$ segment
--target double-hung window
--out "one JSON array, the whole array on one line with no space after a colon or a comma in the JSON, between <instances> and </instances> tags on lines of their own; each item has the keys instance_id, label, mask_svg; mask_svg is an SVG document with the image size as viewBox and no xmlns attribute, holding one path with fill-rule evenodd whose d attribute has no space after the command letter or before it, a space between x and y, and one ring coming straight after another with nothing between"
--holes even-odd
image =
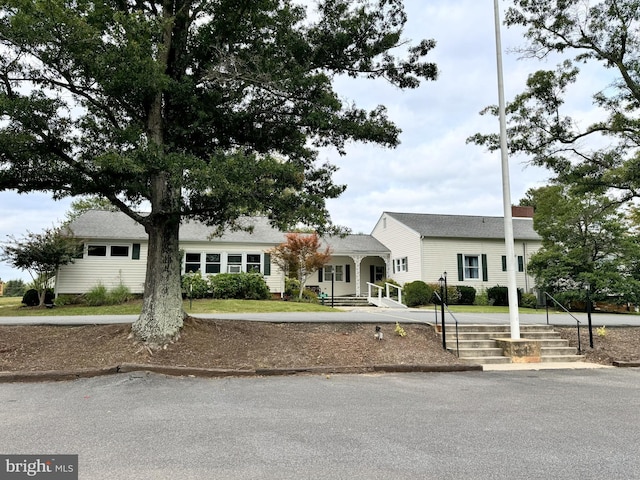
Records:
<instances>
[{"instance_id":1,"label":"double-hung window","mask_svg":"<svg viewBox=\"0 0 640 480\"><path fill-rule=\"evenodd\" d=\"M401 257L403 258L398 258L394 259L394 269L396 273L401 272L407 272L408 270L408 261L407 257Z\"/></svg>"},{"instance_id":2,"label":"double-hung window","mask_svg":"<svg viewBox=\"0 0 640 480\"><path fill-rule=\"evenodd\" d=\"M246 271L249 272L260 273L261 269L261 254L246 254Z\"/></svg>"},{"instance_id":3,"label":"double-hung window","mask_svg":"<svg viewBox=\"0 0 640 480\"><path fill-rule=\"evenodd\" d=\"M193 273L201 270L201 253L185 253L185 273Z\"/></svg>"},{"instance_id":4,"label":"double-hung window","mask_svg":"<svg viewBox=\"0 0 640 480\"><path fill-rule=\"evenodd\" d=\"M464 275L465 279L480 279L480 260L478 255L464 255Z\"/></svg>"},{"instance_id":5,"label":"double-hung window","mask_svg":"<svg viewBox=\"0 0 640 480\"><path fill-rule=\"evenodd\" d=\"M228 254L227 257L227 273L238 273L242 272L242 254Z\"/></svg>"},{"instance_id":6,"label":"double-hung window","mask_svg":"<svg viewBox=\"0 0 640 480\"><path fill-rule=\"evenodd\" d=\"M221 269L221 255L218 253L207 253L205 256L205 272L208 274L215 274L220 273Z\"/></svg>"}]
</instances>

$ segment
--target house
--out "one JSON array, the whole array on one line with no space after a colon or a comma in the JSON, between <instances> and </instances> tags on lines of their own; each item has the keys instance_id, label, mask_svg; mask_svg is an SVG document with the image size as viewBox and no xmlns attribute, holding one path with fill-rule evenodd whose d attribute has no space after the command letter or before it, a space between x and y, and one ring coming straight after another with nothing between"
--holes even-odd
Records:
<instances>
[{"instance_id":1,"label":"house","mask_svg":"<svg viewBox=\"0 0 640 480\"><path fill-rule=\"evenodd\" d=\"M391 255L389 276L401 284L412 281L419 280L434 284L446 272L449 284L473 286L478 292L495 285L508 285L506 251L504 237L504 217L423 214L384 212L373 229L372 236L390 249ZM527 273L527 264L530 258L542 245L540 237L533 228L533 209L513 207L513 227L517 266L516 279L517 287L532 293L535 280Z\"/></svg>"},{"instance_id":2,"label":"house","mask_svg":"<svg viewBox=\"0 0 640 480\"><path fill-rule=\"evenodd\" d=\"M84 241L82 256L73 263L60 267L56 277L55 294L75 294L84 293L99 284L111 289L123 283L133 293L143 293L145 277L148 239L144 228L122 212L92 210L84 213L72 222L69 227L76 237ZM199 271L204 275L221 273L258 272L263 274L271 292L275 295L284 292L284 274L271 260L268 251L285 240L285 234L272 227L265 217L246 219L246 224L253 226L253 231L229 231L215 237L216 230L199 222L187 221L181 225L179 238L182 255L182 273ZM370 235L348 235L344 237L330 237L323 240L333 251L332 260L318 274L306 283L324 293L338 295L359 295L366 290L366 281L384 278L385 266L390 257L390 251Z\"/></svg>"},{"instance_id":3,"label":"house","mask_svg":"<svg viewBox=\"0 0 640 480\"><path fill-rule=\"evenodd\" d=\"M368 285L384 278L392 278L401 284L416 280L435 283L444 272L448 272L449 283L472 286L478 289L507 284L503 218L383 212L371 235L354 235L325 237L322 241L332 249L331 261L306 283L317 291L336 296L367 296ZM143 293L148 240L144 228L122 212L92 210L84 213L69 225L76 237L84 241L83 255L72 264L61 266L56 277L56 294L81 294L100 284L110 289L123 283L133 293ZM217 237L214 228L195 221L185 221L181 226L179 235L183 273L199 271L204 275L221 273L258 272L263 274L271 292L276 296L284 292L284 274L271 260L268 251L285 240L285 235L271 226L265 217L246 219L247 225L253 225L253 231L228 231ZM533 281L525 270L530 257L541 245L540 237L533 231L532 216L514 219L518 271L517 276L518 287L530 292L533 288Z\"/></svg>"}]
</instances>

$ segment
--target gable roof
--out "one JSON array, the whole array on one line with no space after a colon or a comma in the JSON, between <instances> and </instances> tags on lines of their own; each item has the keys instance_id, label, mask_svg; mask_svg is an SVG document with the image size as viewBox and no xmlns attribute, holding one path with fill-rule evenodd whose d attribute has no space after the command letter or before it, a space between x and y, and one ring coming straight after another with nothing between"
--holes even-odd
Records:
<instances>
[{"instance_id":1,"label":"gable roof","mask_svg":"<svg viewBox=\"0 0 640 480\"><path fill-rule=\"evenodd\" d=\"M148 238L143 226L139 224L122 212L91 210L82 214L70 224L70 228L76 237L91 239L147 240ZM244 231L226 231L220 236L214 237L212 241L219 242L250 243L281 243L284 239L284 234L270 225L267 217L250 217L243 222L248 226L252 224L254 228L252 233ZM180 241L195 241L204 242L209 241L216 228L197 221L185 221L180 225L179 237Z\"/></svg>"},{"instance_id":2,"label":"gable roof","mask_svg":"<svg viewBox=\"0 0 640 480\"><path fill-rule=\"evenodd\" d=\"M70 227L76 237L90 239L104 240L111 239L146 241L148 237L143 226L139 224L122 212L91 210L82 214L71 223ZM285 241L284 233L271 226L266 217L251 217L243 220L244 224L254 226L253 232L239 231L226 231L220 236L210 238L211 234L215 232L215 227L210 227L198 221L186 221L181 224L179 235L179 240L184 241L226 243L253 243L277 245ZM332 248L334 254L351 253L373 253L390 252L387 248L370 235L348 235L344 237L335 236L323 237L323 241Z\"/></svg>"},{"instance_id":3,"label":"gable roof","mask_svg":"<svg viewBox=\"0 0 640 480\"><path fill-rule=\"evenodd\" d=\"M504 239L504 217L452 215L385 212L383 214L395 219L415 231L423 237L439 238L469 238ZM533 220L529 218L513 218L514 239L523 240L542 240L533 228Z\"/></svg>"}]
</instances>

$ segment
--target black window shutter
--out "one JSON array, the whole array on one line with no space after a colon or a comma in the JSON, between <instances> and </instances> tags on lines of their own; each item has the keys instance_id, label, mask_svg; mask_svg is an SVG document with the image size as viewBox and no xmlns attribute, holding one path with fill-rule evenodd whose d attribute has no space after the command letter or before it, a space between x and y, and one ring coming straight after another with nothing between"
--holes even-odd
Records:
<instances>
[{"instance_id":1,"label":"black window shutter","mask_svg":"<svg viewBox=\"0 0 640 480\"><path fill-rule=\"evenodd\" d=\"M488 273L487 256L486 254L482 254L482 271L483 281L488 281Z\"/></svg>"},{"instance_id":2,"label":"black window shutter","mask_svg":"<svg viewBox=\"0 0 640 480\"><path fill-rule=\"evenodd\" d=\"M322 282L323 280L323 270L321 267L318 271L318 282Z\"/></svg>"},{"instance_id":3,"label":"black window shutter","mask_svg":"<svg viewBox=\"0 0 640 480\"><path fill-rule=\"evenodd\" d=\"M345 266L345 282L349 283L350 281L350 265L348 264L346 265Z\"/></svg>"},{"instance_id":4,"label":"black window shutter","mask_svg":"<svg viewBox=\"0 0 640 480\"><path fill-rule=\"evenodd\" d=\"M264 265L263 270L265 276L269 276L271 273L270 253L264 253L263 261Z\"/></svg>"},{"instance_id":5,"label":"black window shutter","mask_svg":"<svg viewBox=\"0 0 640 480\"><path fill-rule=\"evenodd\" d=\"M132 246L132 259L135 260L139 260L140 258L140 251L141 245L138 243L134 243Z\"/></svg>"},{"instance_id":6,"label":"black window shutter","mask_svg":"<svg viewBox=\"0 0 640 480\"><path fill-rule=\"evenodd\" d=\"M502 270L503 272L507 271L507 257L503 255L502 258Z\"/></svg>"},{"instance_id":7,"label":"black window shutter","mask_svg":"<svg viewBox=\"0 0 640 480\"><path fill-rule=\"evenodd\" d=\"M370 265L370 283L375 283L375 269L374 265Z\"/></svg>"},{"instance_id":8,"label":"black window shutter","mask_svg":"<svg viewBox=\"0 0 640 480\"><path fill-rule=\"evenodd\" d=\"M464 272L463 259L463 255L461 254L457 254L458 274L458 281L464 281Z\"/></svg>"},{"instance_id":9,"label":"black window shutter","mask_svg":"<svg viewBox=\"0 0 640 480\"><path fill-rule=\"evenodd\" d=\"M523 272L524 271L524 267L523 256L519 256L517 257L518 261L518 270L519 272Z\"/></svg>"}]
</instances>

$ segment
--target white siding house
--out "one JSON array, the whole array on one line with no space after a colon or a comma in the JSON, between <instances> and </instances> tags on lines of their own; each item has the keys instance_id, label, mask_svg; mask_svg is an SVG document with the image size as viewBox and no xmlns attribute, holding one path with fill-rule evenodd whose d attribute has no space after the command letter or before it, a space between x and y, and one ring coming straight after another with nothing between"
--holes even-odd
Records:
<instances>
[{"instance_id":1,"label":"white siding house","mask_svg":"<svg viewBox=\"0 0 640 480\"><path fill-rule=\"evenodd\" d=\"M506 251L504 236L504 221L502 217L465 216L383 212L371 235L390 249L392 268L390 277L402 284L409 281L420 280L434 284L446 272L449 285L461 285L472 286L478 291L498 285L507 286ZM534 285L533 279L527 273L527 264L530 258L541 246L541 239L533 228L533 218L514 217L513 221L517 270L516 274L517 286L525 292L532 292Z\"/></svg>"},{"instance_id":2,"label":"white siding house","mask_svg":"<svg viewBox=\"0 0 640 480\"><path fill-rule=\"evenodd\" d=\"M76 237L84 242L84 254L73 263L59 268L56 279L56 294L76 294L85 293L100 283L110 289L121 284L127 286L132 293L143 294L146 269L148 239L143 227L123 213L93 210L83 214L71 223L70 227ZM284 274L270 259L269 250L285 241L285 234L272 227L265 217L246 218L246 225L254 227L252 232L243 231L225 232L220 236L214 236L215 228L193 221L183 223L180 228L179 237L182 256L182 273L199 271L204 275L222 273L259 272L263 275L272 294L281 294L284 290ZM370 272L376 272L382 278L389 255L388 249L370 235L348 235L344 237L329 237L322 241L332 249L333 255L328 265L309 280L306 284L331 295L332 284L334 296L357 295L366 290L366 282L370 280Z\"/></svg>"}]
</instances>

